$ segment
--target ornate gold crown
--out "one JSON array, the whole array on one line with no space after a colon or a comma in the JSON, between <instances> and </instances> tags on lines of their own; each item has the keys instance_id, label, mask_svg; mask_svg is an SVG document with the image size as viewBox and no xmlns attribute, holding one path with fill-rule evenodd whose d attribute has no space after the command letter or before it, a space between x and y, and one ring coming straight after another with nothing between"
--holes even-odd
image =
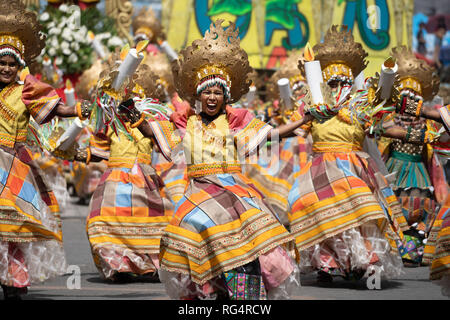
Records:
<instances>
[{"instance_id":1,"label":"ornate gold crown","mask_svg":"<svg viewBox=\"0 0 450 320\"><path fill-rule=\"evenodd\" d=\"M230 22L230 26L225 30L222 26L223 20L216 20L216 22L211 23L210 28L205 34L204 38L193 41L192 45L184 49L180 53L180 58L172 62L174 79L177 90L181 98L193 104L195 103L197 92L197 86L205 79L212 76L217 76L223 79L226 83L230 85L230 98L229 102L233 103L239 100L241 96L248 92L251 83L247 75L253 70L249 64L247 53L240 46L240 41L235 24Z\"/></svg>"},{"instance_id":2,"label":"ornate gold crown","mask_svg":"<svg viewBox=\"0 0 450 320\"><path fill-rule=\"evenodd\" d=\"M326 82L334 76L345 76L353 80L358 76L360 72L364 70L368 63L364 60L368 55L360 43L355 42L352 34L348 27L344 25L341 26L340 32L337 25L333 25L327 32L322 43L316 44L313 48L315 59L320 61L324 80Z\"/></svg>"},{"instance_id":3,"label":"ornate gold crown","mask_svg":"<svg viewBox=\"0 0 450 320\"><path fill-rule=\"evenodd\" d=\"M151 71L158 76L157 83L163 85L168 94L171 96L175 91L173 76L171 66L169 61L166 55L162 53L149 53L146 57L142 63L148 65ZM165 96L161 96L156 98L160 100L165 99Z\"/></svg>"},{"instance_id":4,"label":"ornate gold crown","mask_svg":"<svg viewBox=\"0 0 450 320\"><path fill-rule=\"evenodd\" d=\"M12 0L6 1L4 0L0 2L0 46L10 46L16 49L24 61L29 64L39 55L45 46L45 37L41 32L41 26L37 19L37 14L33 12L27 11L25 5L19 0Z\"/></svg>"},{"instance_id":5,"label":"ornate gold crown","mask_svg":"<svg viewBox=\"0 0 450 320\"><path fill-rule=\"evenodd\" d=\"M270 78L267 87L268 95L269 99L275 100L279 98L279 91L277 81L282 78L286 78L289 79L290 87L293 88L294 84L300 81L306 82L304 66L305 61L302 50L292 50L289 54L285 61L281 64L280 69L275 72Z\"/></svg>"},{"instance_id":6,"label":"ornate gold crown","mask_svg":"<svg viewBox=\"0 0 450 320\"><path fill-rule=\"evenodd\" d=\"M397 88L400 92L405 89L411 89L423 97L424 101L431 100L437 93L439 89L440 81L436 71L433 67L427 64L424 60L416 58L413 52L405 46L399 46L392 49L391 54L396 60L398 67L397 73L399 78L399 83Z\"/></svg>"},{"instance_id":7,"label":"ornate gold crown","mask_svg":"<svg viewBox=\"0 0 450 320\"><path fill-rule=\"evenodd\" d=\"M139 12L137 16L133 19L132 26L133 31L134 35L141 34L145 34L151 42L155 42L157 38L163 34L162 26L159 20L156 16L154 12L150 7L146 8L144 6Z\"/></svg>"},{"instance_id":8,"label":"ornate gold crown","mask_svg":"<svg viewBox=\"0 0 450 320\"><path fill-rule=\"evenodd\" d=\"M76 84L75 89L78 97L85 100L91 100L91 94L97 85L98 80L101 73L105 66L100 59L97 59L91 67L83 72L79 79L79 82Z\"/></svg>"}]
</instances>

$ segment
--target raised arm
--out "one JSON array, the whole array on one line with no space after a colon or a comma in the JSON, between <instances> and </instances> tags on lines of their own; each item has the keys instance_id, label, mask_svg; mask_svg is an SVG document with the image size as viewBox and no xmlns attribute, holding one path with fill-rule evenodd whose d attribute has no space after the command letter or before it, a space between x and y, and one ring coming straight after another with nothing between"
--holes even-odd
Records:
<instances>
[{"instance_id":1,"label":"raised arm","mask_svg":"<svg viewBox=\"0 0 450 320\"><path fill-rule=\"evenodd\" d=\"M277 130L280 139L297 136L294 132L297 129L303 125L313 120L314 119L312 115L308 113L306 115L299 120L283 125L280 126L272 130ZM268 139L272 138L272 132L269 132L268 137Z\"/></svg>"}]
</instances>

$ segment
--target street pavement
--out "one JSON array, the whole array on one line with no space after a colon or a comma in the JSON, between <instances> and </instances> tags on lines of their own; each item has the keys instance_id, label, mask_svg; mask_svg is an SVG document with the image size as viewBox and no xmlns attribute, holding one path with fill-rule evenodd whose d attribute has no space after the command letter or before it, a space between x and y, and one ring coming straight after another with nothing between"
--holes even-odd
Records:
<instances>
[{"instance_id":1,"label":"street pavement","mask_svg":"<svg viewBox=\"0 0 450 320\"><path fill-rule=\"evenodd\" d=\"M101 278L93 262L89 244L86 233L86 218L88 211L88 205L79 205L76 198L72 198L70 203L65 207L62 213L63 238L68 268L68 274L33 285L22 300L165 300L169 299L162 284L148 279L137 279L128 283L111 283ZM448 300L441 292L440 287L428 280L430 267L420 267L416 268L405 268L405 274L395 279L381 281L379 290L368 288L365 280L354 282L346 281L340 278L327 285L319 285L314 274L301 276L301 286L292 297L293 300L442 300ZM81 277L78 283L76 277L78 270ZM0 293L0 299L4 298Z\"/></svg>"}]
</instances>

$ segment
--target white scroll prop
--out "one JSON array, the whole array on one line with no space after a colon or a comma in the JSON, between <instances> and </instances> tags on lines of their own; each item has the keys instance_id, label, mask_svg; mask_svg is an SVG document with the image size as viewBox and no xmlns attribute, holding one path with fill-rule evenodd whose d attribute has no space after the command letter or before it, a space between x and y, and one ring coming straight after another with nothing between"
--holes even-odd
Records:
<instances>
[{"instance_id":1,"label":"white scroll prop","mask_svg":"<svg viewBox=\"0 0 450 320\"><path fill-rule=\"evenodd\" d=\"M133 75L144 57L145 56L141 53L138 54L135 48L131 48L128 53L124 60L119 67L118 73L112 84L112 88L117 91L120 88L127 78Z\"/></svg>"},{"instance_id":2,"label":"white scroll prop","mask_svg":"<svg viewBox=\"0 0 450 320\"><path fill-rule=\"evenodd\" d=\"M95 51L101 59L104 59L106 56L103 46L97 38L94 38L92 41L92 45Z\"/></svg>"},{"instance_id":3,"label":"white scroll prop","mask_svg":"<svg viewBox=\"0 0 450 320\"><path fill-rule=\"evenodd\" d=\"M75 93L74 88L66 89L68 88L64 89L64 92L66 100L66 105L71 107L75 105L76 103L75 97Z\"/></svg>"},{"instance_id":4,"label":"white scroll prop","mask_svg":"<svg viewBox=\"0 0 450 320\"><path fill-rule=\"evenodd\" d=\"M43 64L43 68L47 79L52 80L53 80L54 69L52 63L53 62L49 59L44 59L42 63Z\"/></svg>"},{"instance_id":5,"label":"white scroll prop","mask_svg":"<svg viewBox=\"0 0 450 320\"><path fill-rule=\"evenodd\" d=\"M254 101L256 94L256 87L254 86L250 86L249 91L246 95L246 106L248 106Z\"/></svg>"},{"instance_id":6,"label":"white scroll prop","mask_svg":"<svg viewBox=\"0 0 450 320\"><path fill-rule=\"evenodd\" d=\"M291 97L291 90L290 86L289 79L285 78L282 78L278 80L277 83L279 89L280 97L284 102L285 107L289 110L292 106Z\"/></svg>"},{"instance_id":7,"label":"white scroll prop","mask_svg":"<svg viewBox=\"0 0 450 320\"><path fill-rule=\"evenodd\" d=\"M365 88L365 82L364 71L361 71L358 76L354 79L354 87L355 85L356 90L364 90Z\"/></svg>"},{"instance_id":8,"label":"white scroll prop","mask_svg":"<svg viewBox=\"0 0 450 320\"><path fill-rule=\"evenodd\" d=\"M321 90L321 83L323 83L323 79L320 61L316 60L308 61L304 63L306 77L308 85L309 86L312 98L314 104L322 104L324 101L323 96Z\"/></svg>"},{"instance_id":9,"label":"white scroll prop","mask_svg":"<svg viewBox=\"0 0 450 320\"><path fill-rule=\"evenodd\" d=\"M60 150L65 151L75 142L76 138L83 129L86 126L78 119L80 118L75 118L75 119L68 129L64 132L58 140L56 144L56 148Z\"/></svg>"},{"instance_id":10,"label":"white scroll prop","mask_svg":"<svg viewBox=\"0 0 450 320\"><path fill-rule=\"evenodd\" d=\"M166 54L171 62L178 59L178 55L177 54L170 45L167 41L163 41L160 45L161 50Z\"/></svg>"},{"instance_id":11,"label":"white scroll prop","mask_svg":"<svg viewBox=\"0 0 450 320\"><path fill-rule=\"evenodd\" d=\"M382 64L379 82L378 86L381 90L380 94L380 98L383 100L387 100L389 99L391 95L392 89L395 79L396 74L398 69L398 65L397 64L392 68L387 67Z\"/></svg>"}]
</instances>

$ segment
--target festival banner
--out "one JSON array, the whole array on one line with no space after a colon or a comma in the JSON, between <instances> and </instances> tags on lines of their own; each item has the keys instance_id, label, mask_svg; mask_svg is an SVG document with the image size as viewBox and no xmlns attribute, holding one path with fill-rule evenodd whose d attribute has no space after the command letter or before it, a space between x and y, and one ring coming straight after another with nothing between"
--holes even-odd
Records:
<instances>
[{"instance_id":1,"label":"festival banner","mask_svg":"<svg viewBox=\"0 0 450 320\"><path fill-rule=\"evenodd\" d=\"M191 44L193 40L201 38L214 20L221 19L234 22L239 29L242 47L247 51L252 67L274 69L285 59L289 50L303 48L308 41L312 46L321 40L327 29L333 24L345 24L351 29L356 41L360 42L368 53L369 66L364 72L365 76L371 76L380 69L380 65L389 55L391 48L401 44L411 45L411 28L414 0L408 0L252 0L162 0L162 21L166 31L168 41L174 49L179 50Z\"/></svg>"}]
</instances>

